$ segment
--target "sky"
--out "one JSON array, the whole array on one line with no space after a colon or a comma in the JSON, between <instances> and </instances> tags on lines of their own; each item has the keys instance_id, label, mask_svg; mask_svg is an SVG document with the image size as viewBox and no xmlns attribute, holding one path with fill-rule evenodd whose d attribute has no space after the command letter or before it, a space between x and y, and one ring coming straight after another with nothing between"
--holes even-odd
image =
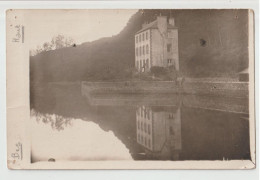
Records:
<instances>
[{"instance_id":1,"label":"sky","mask_svg":"<svg viewBox=\"0 0 260 180\"><path fill-rule=\"evenodd\" d=\"M93 41L103 37L110 37L119 33L125 26L132 15L138 11L134 9L128 10L113 10L107 9L105 10L32 10L28 11L25 15L26 25L26 29L25 33L27 34L30 49L36 49L37 46L42 46L44 42L50 42L53 36L61 34L67 37L71 37L78 44L85 42Z\"/></svg>"}]
</instances>

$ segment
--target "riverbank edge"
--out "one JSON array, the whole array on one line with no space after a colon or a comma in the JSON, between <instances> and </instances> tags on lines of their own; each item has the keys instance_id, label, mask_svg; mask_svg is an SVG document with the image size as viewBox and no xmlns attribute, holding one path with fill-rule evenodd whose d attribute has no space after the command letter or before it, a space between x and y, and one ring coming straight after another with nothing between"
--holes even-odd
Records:
<instances>
[{"instance_id":1,"label":"riverbank edge","mask_svg":"<svg viewBox=\"0 0 260 180\"><path fill-rule=\"evenodd\" d=\"M204 82L192 81L186 82L180 83L182 82L166 81L132 81L110 82L97 82L81 81L81 93L85 95L110 93L131 94L182 94L203 95L221 97L244 98L249 96L249 82Z\"/></svg>"}]
</instances>

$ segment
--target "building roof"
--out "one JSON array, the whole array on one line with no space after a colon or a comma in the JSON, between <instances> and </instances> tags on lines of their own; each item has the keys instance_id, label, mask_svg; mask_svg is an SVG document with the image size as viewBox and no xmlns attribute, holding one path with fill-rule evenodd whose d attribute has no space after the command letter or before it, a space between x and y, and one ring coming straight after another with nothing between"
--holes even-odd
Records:
<instances>
[{"instance_id":1,"label":"building roof","mask_svg":"<svg viewBox=\"0 0 260 180\"><path fill-rule=\"evenodd\" d=\"M144 31L148 29L158 29L158 25L157 20L154 21L148 24L144 25L144 27L142 29L135 33L136 34L137 34ZM168 29L175 29L178 27L175 27L168 23L167 26Z\"/></svg>"},{"instance_id":2,"label":"building roof","mask_svg":"<svg viewBox=\"0 0 260 180\"><path fill-rule=\"evenodd\" d=\"M247 68L242 71L238 73L240 74L248 74L249 73L249 69Z\"/></svg>"}]
</instances>

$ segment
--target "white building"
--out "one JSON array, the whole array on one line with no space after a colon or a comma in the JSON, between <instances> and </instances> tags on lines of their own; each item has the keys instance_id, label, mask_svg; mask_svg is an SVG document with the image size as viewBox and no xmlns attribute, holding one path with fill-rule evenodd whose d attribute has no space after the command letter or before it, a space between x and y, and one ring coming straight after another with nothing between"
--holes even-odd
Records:
<instances>
[{"instance_id":1,"label":"white building","mask_svg":"<svg viewBox=\"0 0 260 180\"><path fill-rule=\"evenodd\" d=\"M139 72L148 72L152 66L156 66L165 67L173 66L177 70L179 70L179 65L178 42L178 30L175 26L174 19L170 17L168 21L166 16L158 16L156 20L148 24L143 24L142 29L138 31L135 35L135 66Z\"/></svg>"}]
</instances>

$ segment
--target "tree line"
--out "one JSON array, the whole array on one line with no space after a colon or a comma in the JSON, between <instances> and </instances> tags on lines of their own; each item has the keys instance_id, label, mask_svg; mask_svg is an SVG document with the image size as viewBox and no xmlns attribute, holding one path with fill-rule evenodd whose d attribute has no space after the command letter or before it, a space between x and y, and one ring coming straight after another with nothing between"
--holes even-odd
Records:
<instances>
[{"instance_id":1,"label":"tree line","mask_svg":"<svg viewBox=\"0 0 260 180\"><path fill-rule=\"evenodd\" d=\"M76 45L74 40L70 37L66 37L63 35L57 35L52 38L50 42L44 42L42 46L38 45L36 49L34 49L30 50L30 56L34 56L42 52L44 52L52 50L61 49L61 48L74 46Z\"/></svg>"}]
</instances>

